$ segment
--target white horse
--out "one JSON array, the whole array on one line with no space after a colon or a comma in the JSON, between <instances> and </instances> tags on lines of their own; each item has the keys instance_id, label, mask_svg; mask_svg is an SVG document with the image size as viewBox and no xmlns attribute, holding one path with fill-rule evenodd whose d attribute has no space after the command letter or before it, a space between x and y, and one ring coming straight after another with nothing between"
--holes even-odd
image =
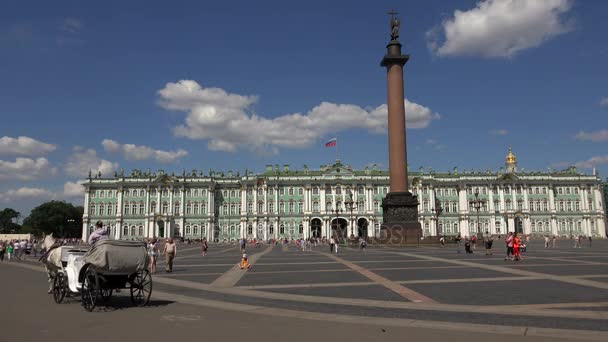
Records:
<instances>
[{"instance_id":1,"label":"white horse","mask_svg":"<svg viewBox=\"0 0 608 342\"><path fill-rule=\"evenodd\" d=\"M56 239L50 234L45 237L43 241L42 245L45 250L45 252L40 260L44 265L47 272L47 276L49 285L48 293L52 293L53 279L56 275L58 270L62 268L61 257L61 249L56 247L60 246L56 241Z\"/></svg>"}]
</instances>

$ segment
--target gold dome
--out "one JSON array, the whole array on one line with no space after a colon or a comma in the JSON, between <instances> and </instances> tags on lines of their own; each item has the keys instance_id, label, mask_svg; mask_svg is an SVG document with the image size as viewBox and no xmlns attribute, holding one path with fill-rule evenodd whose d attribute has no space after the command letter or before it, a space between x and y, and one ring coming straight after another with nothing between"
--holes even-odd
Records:
<instances>
[{"instance_id":1,"label":"gold dome","mask_svg":"<svg viewBox=\"0 0 608 342\"><path fill-rule=\"evenodd\" d=\"M517 160L517 158L513 153L511 147L509 147L509 151L507 157L506 156L506 161L507 165L514 164L516 164Z\"/></svg>"}]
</instances>

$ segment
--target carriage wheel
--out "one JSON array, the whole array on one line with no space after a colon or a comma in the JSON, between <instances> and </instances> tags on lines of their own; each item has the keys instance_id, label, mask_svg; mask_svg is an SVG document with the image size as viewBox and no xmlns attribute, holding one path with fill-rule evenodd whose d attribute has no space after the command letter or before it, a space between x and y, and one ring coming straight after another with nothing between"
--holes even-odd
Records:
<instances>
[{"instance_id":1,"label":"carriage wheel","mask_svg":"<svg viewBox=\"0 0 608 342\"><path fill-rule=\"evenodd\" d=\"M52 290L53 296L54 301L58 304L62 302L65 297L67 290L67 284L65 275L61 272L59 272L53 279L53 286Z\"/></svg>"},{"instance_id":2,"label":"carriage wheel","mask_svg":"<svg viewBox=\"0 0 608 342\"><path fill-rule=\"evenodd\" d=\"M130 291L132 303L137 306L145 306L149 301L151 295L152 289L152 279L149 270L145 269L141 271L136 273L131 281Z\"/></svg>"},{"instance_id":3,"label":"carriage wheel","mask_svg":"<svg viewBox=\"0 0 608 342\"><path fill-rule=\"evenodd\" d=\"M86 271L82 286L81 293L82 300L81 301L83 306L86 310L90 312L94 309L97 304L99 296L100 289L99 288L99 280L96 273L94 269L88 268Z\"/></svg>"}]
</instances>

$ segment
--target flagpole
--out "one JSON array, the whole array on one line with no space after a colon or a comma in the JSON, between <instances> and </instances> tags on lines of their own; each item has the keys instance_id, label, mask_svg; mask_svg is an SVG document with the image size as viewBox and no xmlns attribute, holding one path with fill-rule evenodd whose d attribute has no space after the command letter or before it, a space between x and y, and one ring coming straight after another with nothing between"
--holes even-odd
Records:
<instances>
[{"instance_id":1,"label":"flagpole","mask_svg":"<svg viewBox=\"0 0 608 342\"><path fill-rule=\"evenodd\" d=\"M339 159L339 151L338 138L336 135L336 161L340 160Z\"/></svg>"}]
</instances>

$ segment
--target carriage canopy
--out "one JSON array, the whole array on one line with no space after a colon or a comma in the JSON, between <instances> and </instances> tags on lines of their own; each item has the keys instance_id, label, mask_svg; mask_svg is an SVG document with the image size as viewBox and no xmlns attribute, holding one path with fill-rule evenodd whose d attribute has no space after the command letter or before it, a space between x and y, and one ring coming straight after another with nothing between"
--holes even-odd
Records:
<instances>
[{"instance_id":1,"label":"carriage canopy","mask_svg":"<svg viewBox=\"0 0 608 342\"><path fill-rule=\"evenodd\" d=\"M108 240L102 240L95 243L84 257L84 263L93 265L98 270L103 272L118 273L125 273L129 274L141 271L148 268L149 262L149 257L147 252L145 243L134 241Z\"/></svg>"}]
</instances>

